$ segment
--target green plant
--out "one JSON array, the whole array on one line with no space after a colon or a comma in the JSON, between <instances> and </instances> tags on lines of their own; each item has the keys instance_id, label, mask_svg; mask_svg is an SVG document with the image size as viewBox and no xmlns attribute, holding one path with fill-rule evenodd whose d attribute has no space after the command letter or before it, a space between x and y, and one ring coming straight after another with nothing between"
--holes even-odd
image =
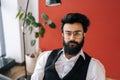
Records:
<instances>
[{"instance_id":1,"label":"green plant","mask_svg":"<svg viewBox=\"0 0 120 80\"><path fill-rule=\"evenodd\" d=\"M50 20L48 15L44 13L41 14L41 18L45 21L43 23L37 22L36 22L35 18L32 14L32 12L29 12L25 14L26 13L21 10L20 9L16 16L17 19L18 17L18 19L23 21L23 28L27 28L27 30L28 30L30 34L34 33L34 38L35 36L34 40L33 38L30 43L31 43L31 46L34 46L36 42L36 38L42 37L44 37L45 31L45 26L48 25L49 27L54 29L55 27L56 29L56 26L52 20ZM37 30L39 31L34 31L35 28L39 29Z\"/></svg>"}]
</instances>

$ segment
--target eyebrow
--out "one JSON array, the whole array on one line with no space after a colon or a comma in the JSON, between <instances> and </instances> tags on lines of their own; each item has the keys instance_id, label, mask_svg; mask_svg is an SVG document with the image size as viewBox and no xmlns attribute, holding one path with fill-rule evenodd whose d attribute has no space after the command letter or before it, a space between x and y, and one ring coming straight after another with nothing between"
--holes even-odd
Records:
<instances>
[{"instance_id":1,"label":"eyebrow","mask_svg":"<svg viewBox=\"0 0 120 80\"><path fill-rule=\"evenodd\" d=\"M83 32L81 30L71 31L67 30L69 31L64 31L67 32Z\"/></svg>"}]
</instances>

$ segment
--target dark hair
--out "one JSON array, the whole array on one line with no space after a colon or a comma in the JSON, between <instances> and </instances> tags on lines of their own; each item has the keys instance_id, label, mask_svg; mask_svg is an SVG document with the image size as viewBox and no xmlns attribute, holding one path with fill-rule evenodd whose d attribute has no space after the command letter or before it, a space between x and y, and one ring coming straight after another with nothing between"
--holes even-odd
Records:
<instances>
[{"instance_id":1,"label":"dark hair","mask_svg":"<svg viewBox=\"0 0 120 80\"><path fill-rule=\"evenodd\" d=\"M68 23L72 23L70 24L75 23L81 23L83 27L84 32L87 32L88 27L90 23L89 19L87 18L88 17L80 13L70 13L68 14L62 18L61 23L62 21L61 29L62 33L63 31L64 24Z\"/></svg>"}]
</instances>

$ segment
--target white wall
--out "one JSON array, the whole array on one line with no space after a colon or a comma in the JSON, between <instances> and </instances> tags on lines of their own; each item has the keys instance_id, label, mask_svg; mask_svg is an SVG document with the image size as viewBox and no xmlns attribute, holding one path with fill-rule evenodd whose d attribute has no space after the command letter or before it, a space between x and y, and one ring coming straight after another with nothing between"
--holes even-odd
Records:
<instances>
[{"instance_id":1,"label":"white wall","mask_svg":"<svg viewBox=\"0 0 120 80\"><path fill-rule=\"evenodd\" d=\"M22 33L20 29L20 27L19 20L15 17L18 11L18 6L19 8L18 1L17 3L18 0L5 0L1 0L2 4L1 9L2 7L2 12L3 24L4 30L5 40L5 44L7 57L10 57L15 59L17 61L15 62L21 63L24 61L24 57L23 59L24 55L23 50L22 37ZM34 13L33 13L37 19L38 17L38 0L30 0L31 3L32 1L31 9L33 9ZM26 45L27 49L27 51L32 51L36 49L32 49L30 45ZM24 2L21 4L26 5L24 1L28 1L26 0L20 0L19 1ZM38 48L38 45L37 46Z\"/></svg>"}]
</instances>

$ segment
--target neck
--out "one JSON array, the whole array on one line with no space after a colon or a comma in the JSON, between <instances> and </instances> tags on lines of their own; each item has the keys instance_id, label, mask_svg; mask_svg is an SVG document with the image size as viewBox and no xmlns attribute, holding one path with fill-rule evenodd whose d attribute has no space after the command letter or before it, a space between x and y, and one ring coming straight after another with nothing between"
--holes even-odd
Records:
<instances>
[{"instance_id":1,"label":"neck","mask_svg":"<svg viewBox=\"0 0 120 80\"><path fill-rule=\"evenodd\" d=\"M76 55L71 55L67 53L65 53L65 57L68 59L72 58L72 57Z\"/></svg>"}]
</instances>

